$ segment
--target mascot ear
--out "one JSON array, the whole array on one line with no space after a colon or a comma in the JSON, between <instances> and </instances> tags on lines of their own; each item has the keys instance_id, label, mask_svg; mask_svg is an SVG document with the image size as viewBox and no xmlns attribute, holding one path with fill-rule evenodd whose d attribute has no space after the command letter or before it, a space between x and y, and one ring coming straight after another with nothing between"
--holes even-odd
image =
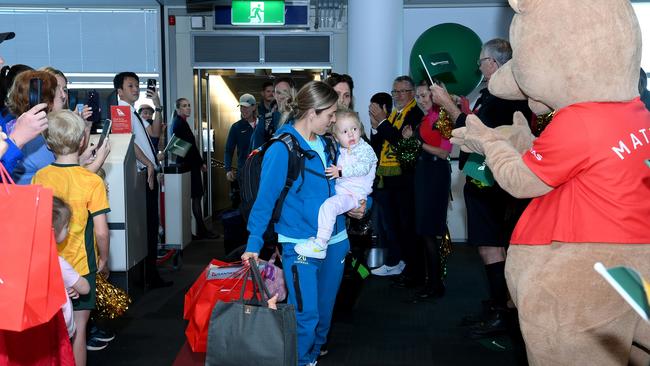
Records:
<instances>
[{"instance_id":1,"label":"mascot ear","mask_svg":"<svg viewBox=\"0 0 650 366\"><path fill-rule=\"evenodd\" d=\"M491 77L488 86L490 93L501 98L511 100L523 100L528 99L520 89L516 81L512 72L512 61L508 61L503 66L499 67L495 73Z\"/></svg>"},{"instance_id":2,"label":"mascot ear","mask_svg":"<svg viewBox=\"0 0 650 366\"><path fill-rule=\"evenodd\" d=\"M540 0L509 0L509 3L511 7L516 13L521 14L527 12L529 12L532 8L538 4Z\"/></svg>"}]
</instances>

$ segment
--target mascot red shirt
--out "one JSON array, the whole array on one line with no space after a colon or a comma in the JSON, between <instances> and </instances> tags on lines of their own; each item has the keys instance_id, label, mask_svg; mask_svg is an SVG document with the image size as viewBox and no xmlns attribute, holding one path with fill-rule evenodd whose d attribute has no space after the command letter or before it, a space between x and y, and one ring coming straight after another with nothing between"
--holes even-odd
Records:
<instances>
[{"instance_id":1,"label":"mascot red shirt","mask_svg":"<svg viewBox=\"0 0 650 366\"><path fill-rule=\"evenodd\" d=\"M650 115L641 100L637 98L630 102L592 103L578 103L559 110L548 127L523 156L524 162L535 175L554 189L546 195L534 199L523 214L514 231L511 242L515 244L549 244L553 241L572 243L607 243L646 244L650 242L650 212L647 171L644 161L650 154Z\"/></svg>"}]
</instances>

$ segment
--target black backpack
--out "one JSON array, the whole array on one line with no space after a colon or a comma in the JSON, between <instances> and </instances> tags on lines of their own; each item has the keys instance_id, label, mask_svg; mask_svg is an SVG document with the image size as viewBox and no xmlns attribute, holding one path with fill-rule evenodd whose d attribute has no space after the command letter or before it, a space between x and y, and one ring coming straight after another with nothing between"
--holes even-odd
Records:
<instances>
[{"instance_id":1,"label":"black backpack","mask_svg":"<svg viewBox=\"0 0 650 366\"><path fill-rule=\"evenodd\" d=\"M254 203L258 194L260 182L263 158L265 154L273 143L283 143L287 149L289 157L287 175L285 184L275 204L269 224L263 236L265 242L272 242L276 237L273 226L279 220L285 199L294 182L298 179L299 175L304 177L305 162L305 158L312 159L315 155L308 152L301 148L299 143L294 136L288 133L283 133L280 135L272 138L261 146L250 153L245 163L239 178L240 182L240 190L241 202L239 208L242 215L247 222ZM330 158L335 161L337 149L332 139L326 136L325 140L326 144L326 153L330 154Z\"/></svg>"}]
</instances>

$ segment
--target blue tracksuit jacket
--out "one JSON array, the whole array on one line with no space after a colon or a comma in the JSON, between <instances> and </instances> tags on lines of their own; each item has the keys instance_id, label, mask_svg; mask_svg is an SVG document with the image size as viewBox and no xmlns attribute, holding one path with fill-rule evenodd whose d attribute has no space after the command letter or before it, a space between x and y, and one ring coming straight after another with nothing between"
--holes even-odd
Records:
<instances>
[{"instance_id":1,"label":"blue tracksuit jacket","mask_svg":"<svg viewBox=\"0 0 650 366\"><path fill-rule=\"evenodd\" d=\"M288 293L288 303L294 305L296 312L298 348L298 365L302 366L315 361L328 333L334 304L343 273L345 257L349 249L349 241L345 239L337 243L332 243L328 246L326 259L309 258L297 255L294 249L295 243L282 243L283 251L282 260ZM275 226L276 232L292 239L306 239L316 236L318 224L318 212L321 205L326 199L335 194L334 180L328 180L324 173L325 167L317 153L313 151L292 125L285 125L276 134L287 132L295 136L304 150L311 152L312 158L305 161L304 177L299 177L294 183L285 200L279 221ZM250 214L248 223L249 237L246 251L259 253L263 243L262 236L267 227L276 201L285 183L288 167L288 152L282 143L276 143L266 152L263 160L259 192ZM345 230L345 218L341 214L336 221L333 236Z\"/></svg>"}]
</instances>

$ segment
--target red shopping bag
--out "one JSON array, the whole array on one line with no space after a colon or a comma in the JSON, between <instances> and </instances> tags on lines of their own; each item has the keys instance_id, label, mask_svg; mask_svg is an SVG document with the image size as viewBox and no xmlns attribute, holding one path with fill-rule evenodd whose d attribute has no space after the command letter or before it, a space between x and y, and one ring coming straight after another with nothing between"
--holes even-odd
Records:
<instances>
[{"instance_id":1,"label":"red shopping bag","mask_svg":"<svg viewBox=\"0 0 650 366\"><path fill-rule=\"evenodd\" d=\"M225 278L207 279L208 270L210 266L207 266L186 294L184 301L184 318L189 321L185 333L189 344L193 352L206 352L208 328L211 313L217 301L228 302L239 299L242 287L245 280L250 282L246 287L245 296L251 297L253 292L253 287L249 280L243 277L245 273L244 271L239 271L231 277ZM210 264L218 266L232 266L232 264L213 259Z\"/></svg>"},{"instance_id":2,"label":"red shopping bag","mask_svg":"<svg viewBox=\"0 0 650 366\"><path fill-rule=\"evenodd\" d=\"M16 332L0 330L0 365L7 366L74 366L75 362L67 329L62 311L59 311L52 319L45 323L20 332Z\"/></svg>"},{"instance_id":3,"label":"red shopping bag","mask_svg":"<svg viewBox=\"0 0 650 366\"><path fill-rule=\"evenodd\" d=\"M2 165L0 163L0 174L3 178L0 188L0 299L0 330L21 331L48 322L61 308L66 299L66 294L58 261L55 241L52 229L52 191L36 185L15 185Z\"/></svg>"}]
</instances>

